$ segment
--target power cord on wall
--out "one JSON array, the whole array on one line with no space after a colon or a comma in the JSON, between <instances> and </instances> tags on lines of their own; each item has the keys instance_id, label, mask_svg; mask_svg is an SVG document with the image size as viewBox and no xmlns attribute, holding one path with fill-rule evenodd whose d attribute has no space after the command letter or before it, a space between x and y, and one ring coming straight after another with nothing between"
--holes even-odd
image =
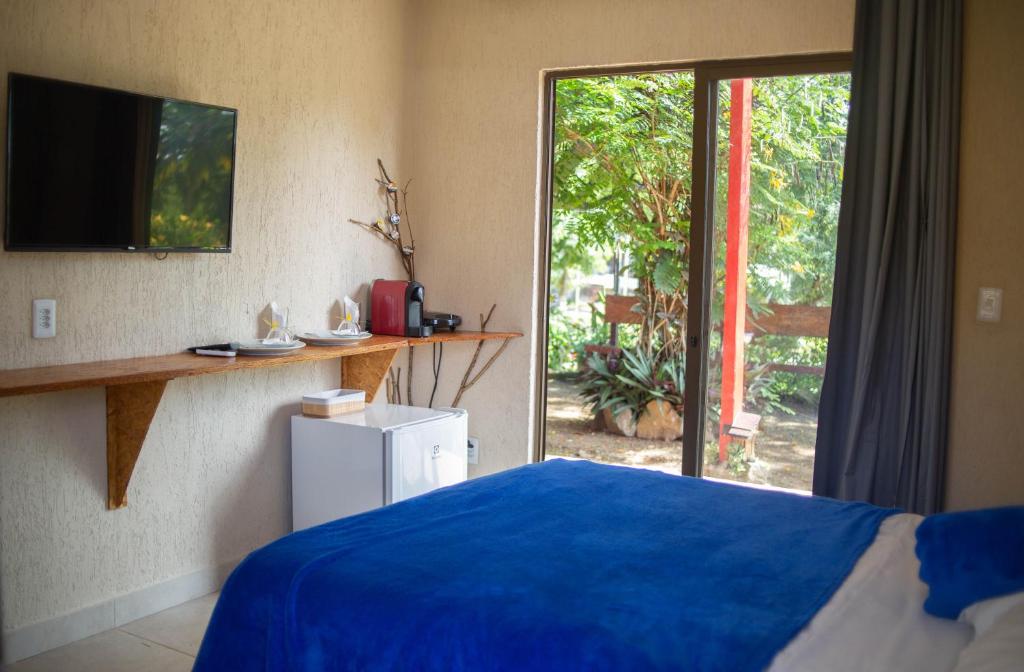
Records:
<instances>
[{"instance_id":1,"label":"power cord on wall","mask_svg":"<svg viewBox=\"0 0 1024 672\"><path fill-rule=\"evenodd\" d=\"M432 346L432 365L434 380L433 386L428 405L428 408L432 408L433 400L434 400L438 384L439 374L441 367L441 363L443 356L443 348L444 342L440 343L434 343Z\"/></svg>"}]
</instances>

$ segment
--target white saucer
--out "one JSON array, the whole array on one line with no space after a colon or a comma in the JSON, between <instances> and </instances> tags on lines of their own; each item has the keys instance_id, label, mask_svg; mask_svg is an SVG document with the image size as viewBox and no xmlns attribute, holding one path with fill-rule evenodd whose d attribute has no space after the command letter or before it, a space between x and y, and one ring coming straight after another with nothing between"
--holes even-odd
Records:
<instances>
[{"instance_id":1,"label":"white saucer","mask_svg":"<svg viewBox=\"0 0 1024 672\"><path fill-rule=\"evenodd\" d=\"M357 335L339 335L327 330L315 331L305 332L297 336L300 340L311 345L327 346L348 345L353 345L372 337L373 334L364 331Z\"/></svg>"},{"instance_id":2,"label":"white saucer","mask_svg":"<svg viewBox=\"0 0 1024 672\"><path fill-rule=\"evenodd\" d=\"M305 347L305 343L299 341L295 341L288 343L281 343L265 344L260 340L254 340L237 343L236 348L239 355L254 356L283 356Z\"/></svg>"}]
</instances>

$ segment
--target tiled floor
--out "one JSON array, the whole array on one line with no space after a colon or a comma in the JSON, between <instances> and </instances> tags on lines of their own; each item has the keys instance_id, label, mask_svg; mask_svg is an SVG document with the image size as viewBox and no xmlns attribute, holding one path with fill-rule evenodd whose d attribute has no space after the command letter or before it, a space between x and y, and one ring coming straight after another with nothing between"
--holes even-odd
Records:
<instances>
[{"instance_id":1,"label":"tiled floor","mask_svg":"<svg viewBox=\"0 0 1024 672\"><path fill-rule=\"evenodd\" d=\"M218 594L214 593L114 629L29 658L3 668L3 672L125 672L187 672L191 669Z\"/></svg>"}]
</instances>

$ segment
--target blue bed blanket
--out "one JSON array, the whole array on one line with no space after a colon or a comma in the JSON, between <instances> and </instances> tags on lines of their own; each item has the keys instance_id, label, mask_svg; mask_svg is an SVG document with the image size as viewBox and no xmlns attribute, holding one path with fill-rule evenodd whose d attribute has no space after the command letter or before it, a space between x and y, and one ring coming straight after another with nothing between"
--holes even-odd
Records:
<instances>
[{"instance_id":1,"label":"blue bed blanket","mask_svg":"<svg viewBox=\"0 0 1024 672\"><path fill-rule=\"evenodd\" d=\"M894 512L869 505L771 492L642 470L559 460L514 469L290 535L250 554L233 572L223 589L197 659L195 670L761 670L802 629L838 588L873 539L882 520Z\"/></svg>"}]
</instances>

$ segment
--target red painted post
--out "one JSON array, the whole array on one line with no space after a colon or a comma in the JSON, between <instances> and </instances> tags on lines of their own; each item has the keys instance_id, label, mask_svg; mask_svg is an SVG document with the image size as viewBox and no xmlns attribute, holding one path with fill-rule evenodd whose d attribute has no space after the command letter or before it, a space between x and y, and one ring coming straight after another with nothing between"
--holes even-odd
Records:
<instances>
[{"instance_id":1,"label":"red painted post","mask_svg":"<svg viewBox=\"0 0 1024 672\"><path fill-rule=\"evenodd\" d=\"M731 83L729 175L727 201L726 264L723 334L719 462L728 460L729 438L726 433L727 427L733 423L735 414L742 411L744 394L744 350L750 185L752 79L735 79Z\"/></svg>"}]
</instances>

